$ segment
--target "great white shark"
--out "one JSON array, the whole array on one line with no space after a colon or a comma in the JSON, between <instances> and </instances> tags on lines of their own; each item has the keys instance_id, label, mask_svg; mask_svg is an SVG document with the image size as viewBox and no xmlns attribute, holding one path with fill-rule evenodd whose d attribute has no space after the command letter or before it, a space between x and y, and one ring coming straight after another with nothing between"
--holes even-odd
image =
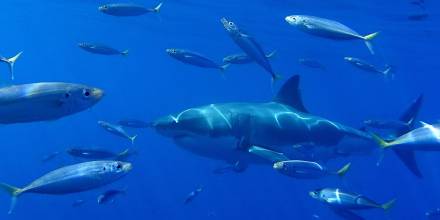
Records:
<instances>
[{"instance_id":1,"label":"great white shark","mask_svg":"<svg viewBox=\"0 0 440 220\"><path fill-rule=\"evenodd\" d=\"M318 116L309 113L303 104L299 87L300 77L296 75L286 81L272 101L261 103L231 103L213 104L187 109L179 113L162 117L154 121L151 125L159 134L170 138L179 146L197 155L213 159L234 163L238 161L243 164L270 162L276 162L279 158L302 159L304 152L309 156L322 153L323 157L334 157L350 155L359 153L364 154L379 149L370 133ZM318 156L317 160L323 159Z\"/></svg>"}]
</instances>

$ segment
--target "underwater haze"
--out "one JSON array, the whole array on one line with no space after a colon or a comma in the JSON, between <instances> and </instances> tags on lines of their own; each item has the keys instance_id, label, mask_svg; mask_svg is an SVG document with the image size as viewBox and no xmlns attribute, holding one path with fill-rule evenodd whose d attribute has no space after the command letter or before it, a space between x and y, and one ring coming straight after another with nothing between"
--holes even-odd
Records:
<instances>
[{"instance_id":1,"label":"underwater haze","mask_svg":"<svg viewBox=\"0 0 440 220\"><path fill-rule=\"evenodd\" d=\"M423 94L423 103L414 128L422 127L418 121L434 124L439 120L438 85L440 81L438 56L440 31L440 2L432 0L419 1L277 0L165 0L159 12L150 12L137 16L114 16L98 10L99 6L111 3L131 3L151 9L160 2L151 0L114 1L84 0L2 0L0 10L2 25L0 56L11 57L23 50L14 67L15 79L11 80L7 63L0 63L1 87L40 82L66 82L83 84L103 89L105 94L102 100L88 110L54 120L1 125L0 181L18 187L23 187L42 175L61 167L87 161L69 156L65 150L74 147L100 148L119 153L130 147L135 153L128 159L134 167L128 175L113 183L78 193L55 195L27 193L19 197L13 213L8 214L11 199L7 192L0 194L0 219L43 219L48 220L111 219L262 219L344 219L329 206L311 197L309 191L324 188L339 188L365 196L381 204L396 198L395 206L386 211L378 209L354 211L364 219L428 220L426 213L440 207L440 152L430 151L416 152L416 160L423 177L415 176L391 150L372 143L373 152L360 155L342 154L336 158L315 161L334 171L351 162L350 170L341 178L330 176L318 179L301 179L284 176L274 170L271 163L249 164L243 172L229 171L219 175L213 171L235 161L216 160L193 153L151 128L124 128L131 135L138 135L133 145L127 140L109 133L97 124L101 120L115 123L123 119L137 119L149 124L159 118L191 108L216 103L239 102L270 102L290 76L299 75L302 100L308 112L360 130L368 119L397 120L414 100ZM271 75L257 63L229 66L224 70L200 67L180 62L167 54L167 48L182 48L202 54L219 64L225 56L244 52L230 37L220 21L224 17L231 20L267 52L276 50L275 56L269 60L275 73L282 78L271 83ZM285 17L291 15L309 15L338 21L363 35L380 32L373 42L375 54L371 54L362 40L335 40L309 34L286 22ZM343 57L357 57L381 69L389 65L392 69L392 77L358 68L347 62ZM128 50L128 55L107 55L92 53L77 46L83 42L106 45L121 51ZM125 191L106 204L97 204L97 197L111 188ZM297 61L304 58L318 62L325 68L312 68ZM54 152L60 152L52 159L43 163L43 158ZM189 203L184 201L196 190L202 188ZM72 205L77 199L85 202L77 207ZM425 14L420 20L410 16ZM29 107L22 111L35 111Z\"/></svg>"}]
</instances>

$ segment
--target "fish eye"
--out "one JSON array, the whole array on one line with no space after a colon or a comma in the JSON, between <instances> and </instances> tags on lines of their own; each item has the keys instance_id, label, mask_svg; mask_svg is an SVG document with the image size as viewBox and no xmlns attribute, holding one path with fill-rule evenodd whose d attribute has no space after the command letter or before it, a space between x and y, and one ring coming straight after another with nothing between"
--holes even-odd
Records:
<instances>
[{"instance_id":1,"label":"fish eye","mask_svg":"<svg viewBox=\"0 0 440 220\"><path fill-rule=\"evenodd\" d=\"M116 167L118 170L122 169L122 164L121 163L117 163Z\"/></svg>"},{"instance_id":2,"label":"fish eye","mask_svg":"<svg viewBox=\"0 0 440 220\"><path fill-rule=\"evenodd\" d=\"M83 92L83 96L85 97L89 97L91 94L90 90L86 89L84 89Z\"/></svg>"},{"instance_id":3,"label":"fish eye","mask_svg":"<svg viewBox=\"0 0 440 220\"><path fill-rule=\"evenodd\" d=\"M231 26L233 26L235 24L232 22L227 23Z\"/></svg>"},{"instance_id":4,"label":"fish eye","mask_svg":"<svg viewBox=\"0 0 440 220\"><path fill-rule=\"evenodd\" d=\"M103 167L102 170L105 171L106 171L106 167Z\"/></svg>"}]
</instances>

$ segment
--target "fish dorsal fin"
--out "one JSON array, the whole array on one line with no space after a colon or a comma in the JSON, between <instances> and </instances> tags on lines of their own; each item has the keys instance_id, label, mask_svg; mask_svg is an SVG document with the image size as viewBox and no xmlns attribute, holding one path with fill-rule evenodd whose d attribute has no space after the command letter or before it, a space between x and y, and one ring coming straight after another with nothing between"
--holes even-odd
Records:
<instances>
[{"instance_id":1,"label":"fish dorsal fin","mask_svg":"<svg viewBox=\"0 0 440 220\"><path fill-rule=\"evenodd\" d=\"M420 121L420 124L424 127L432 127L432 125L427 123L423 121Z\"/></svg>"},{"instance_id":2,"label":"fish dorsal fin","mask_svg":"<svg viewBox=\"0 0 440 220\"><path fill-rule=\"evenodd\" d=\"M304 106L302 101L301 92L299 88L299 85L300 79L299 75L295 75L287 80L281 88L276 96L273 101L283 104L288 105L302 112L308 113L308 112Z\"/></svg>"}]
</instances>

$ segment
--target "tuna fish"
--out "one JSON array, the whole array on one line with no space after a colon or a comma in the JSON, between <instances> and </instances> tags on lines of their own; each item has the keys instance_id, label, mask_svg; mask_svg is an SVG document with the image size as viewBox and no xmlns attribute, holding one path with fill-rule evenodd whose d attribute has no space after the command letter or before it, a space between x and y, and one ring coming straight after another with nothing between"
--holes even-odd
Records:
<instances>
[{"instance_id":1,"label":"tuna fish","mask_svg":"<svg viewBox=\"0 0 440 220\"><path fill-rule=\"evenodd\" d=\"M50 194L57 195L75 193L94 189L113 182L124 176L132 169L132 164L118 161L92 161L90 162L80 163L60 168L50 172L35 180L26 186L22 188L15 187L4 183L0 183L0 188L8 192L12 197L11 205L9 213L12 213L15 204L18 197L25 193Z\"/></svg>"},{"instance_id":2,"label":"tuna fish","mask_svg":"<svg viewBox=\"0 0 440 220\"><path fill-rule=\"evenodd\" d=\"M347 26L336 21L318 17L305 15L292 15L285 18L286 22L292 25L297 27L301 30L307 33L327 38L341 40L353 40L358 39L363 40L371 53L374 54L374 51L371 42L378 34L377 32L364 36L361 35Z\"/></svg>"},{"instance_id":3,"label":"tuna fish","mask_svg":"<svg viewBox=\"0 0 440 220\"><path fill-rule=\"evenodd\" d=\"M121 3L107 4L101 6L97 9L103 13L114 16L138 16L143 15L149 13L159 13L161 8L163 4L162 2L153 8L147 8L143 6L130 3Z\"/></svg>"},{"instance_id":4,"label":"tuna fish","mask_svg":"<svg viewBox=\"0 0 440 220\"><path fill-rule=\"evenodd\" d=\"M86 110L100 101L105 93L100 89L78 84L65 83L59 82L43 82L28 84L16 85L0 88L0 124L7 124L31 122L42 121L51 121Z\"/></svg>"}]
</instances>

